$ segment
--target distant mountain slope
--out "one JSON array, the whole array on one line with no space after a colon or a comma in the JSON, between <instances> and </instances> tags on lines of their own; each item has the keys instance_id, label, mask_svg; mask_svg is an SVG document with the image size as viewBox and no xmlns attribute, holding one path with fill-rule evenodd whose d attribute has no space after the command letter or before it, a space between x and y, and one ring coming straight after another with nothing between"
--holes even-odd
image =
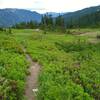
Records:
<instances>
[{"instance_id":1,"label":"distant mountain slope","mask_svg":"<svg viewBox=\"0 0 100 100\"><path fill-rule=\"evenodd\" d=\"M96 13L94 12L100 11L100 6L96 6L87 8L77 11L68 13L63 15L64 18L67 23L69 20L73 20L78 19L78 18L87 14Z\"/></svg>"},{"instance_id":2,"label":"distant mountain slope","mask_svg":"<svg viewBox=\"0 0 100 100\"><path fill-rule=\"evenodd\" d=\"M71 28L84 27L100 27L100 11L95 11L97 12L91 12L93 13L86 14L76 19L73 19L68 22L67 23L67 27Z\"/></svg>"},{"instance_id":3,"label":"distant mountain slope","mask_svg":"<svg viewBox=\"0 0 100 100\"><path fill-rule=\"evenodd\" d=\"M58 17L60 15L64 15L64 13L60 13L52 12L48 12L44 14L52 15L53 18Z\"/></svg>"},{"instance_id":4,"label":"distant mountain slope","mask_svg":"<svg viewBox=\"0 0 100 100\"><path fill-rule=\"evenodd\" d=\"M13 25L17 23L23 22L27 22L32 20L35 21L40 22L41 20L41 15L39 13L26 10L20 9L0 9L0 26L3 27L8 27Z\"/></svg>"},{"instance_id":5,"label":"distant mountain slope","mask_svg":"<svg viewBox=\"0 0 100 100\"><path fill-rule=\"evenodd\" d=\"M0 27L8 27L13 25L17 23L24 22L28 22L32 20L35 21L40 22L41 20L42 15L36 12L34 12L22 9L0 9ZM72 21L78 23L79 20L77 19L81 18L81 20L85 19L85 22L87 18L86 17L82 18L84 16L88 14L90 14L95 13L100 11L100 6L94 6L96 7L91 7L83 9L78 11L67 13L63 14L65 13L61 13L61 14L64 18L66 24L72 23ZM60 13L48 12L49 15L52 15L53 18L57 17L59 14Z\"/></svg>"}]
</instances>

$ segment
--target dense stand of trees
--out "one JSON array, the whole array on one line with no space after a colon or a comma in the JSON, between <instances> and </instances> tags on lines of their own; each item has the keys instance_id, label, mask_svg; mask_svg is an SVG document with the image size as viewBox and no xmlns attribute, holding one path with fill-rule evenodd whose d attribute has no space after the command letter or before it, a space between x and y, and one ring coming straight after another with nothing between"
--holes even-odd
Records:
<instances>
[{"instance_id":1,"label":"dense stand of trees","mask_svg":"<svg viewBox=\"0 0 100 100\"><path fill-rule=\"evenodd\" d=\"M53 29L51 30L59 29L63 29L65 26L63 17L60 15L56 18L52 18L52 16L50 15L45 15L42 17L41 24L42 28Z\"/></svg>"},{"instance_id":2,"label":"dense stand of trees","mask_svg":"<svg viewBox=\"0 0 100 100\"><path fill-rule=\"evenodd\" d=\"M42 17L40 25L41 29L48 30L48 29L53 30L54 26L54 21L51 15L46 15L42 16Z\"/></svg>"},{"instance_id":3,"label":"dense stand of trees","mask_svg":"<svg viewBox=\"0 0 100 100\"><path fill-rule=\"evenodd\" d=\"M7 34L12 34L12 30L9 26L9 28L4 28L0 27L0 31L1 31Z\"/></svg>"},{"instance_id":4,"label":"dense stand of trees","mask_svg":"<svg viewBox=\"0 0 100 100\"><path fill-rule=\"evenodd\" d=\"M62 32L65 32L66 30L65 22L63 17L64 16L60 15L55 19L55 25L58 30L62 30Z\"/></svg>"},{"instance_id":5,"label":"dense stand of trees","mask_svg":"<svg viewBox=\"0 0 100 100\"><path fill-rule=\"evenodd\" d=\"M82 28L91 27L89 28L94 27L100 27L100 11L97 11L97 12L89 14L83 15L85 16L81 16L78 18L70 18L69 22L68 20L66 24L68 28Z\"/></svg>"},{"instance_id":6,"label":"dense stand of trees","mask_svg":"<svg viewBox=\"0 0 100 100\"><path fill-rule=\"evenodd\" d=\"M43 15L40 23L39 23L32 21L28 22L24 22L14 25L13 28L22 29L26 29L26 28L30 29L34 29L39 28L46 31L57 31L57 30L65 32L65 26L64 19L60 14L57 18L53 18L52 15L51 15L45 14L47 15Z\"/></svg>"},{"instance_id":7,"label":"dense stand of trees","mask_svg":"<svg viewBox=\"0 0 100 100\"><path fill-rule=\"evenodd\" d=\"M44 29L56 31L59 30L60 31L64 31L65 30L65 26L64 19L60 14L57 18L52 18L52 16L50 15L45 15L42 17L41 24L41 28Z\"/></svg>"},{"instance_id":8,"label":"dense stand of trees","mask_svg":"<svg viewBox=\"0 0 100 100\"><path fill-rule=\"evenodd\" d=\"M38 27L38 23L34 21L29 21L31 22L22 22L17 24L13 26L13 28L22 29L27 29L25 28L30 29L34 29Z\"/></svg>"}]
</instances>

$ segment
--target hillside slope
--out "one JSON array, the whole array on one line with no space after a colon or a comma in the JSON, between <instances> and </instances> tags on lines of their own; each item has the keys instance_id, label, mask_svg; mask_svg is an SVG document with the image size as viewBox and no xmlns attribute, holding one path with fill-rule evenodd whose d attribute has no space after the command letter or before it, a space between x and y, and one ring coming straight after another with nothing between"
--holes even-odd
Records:
<instances>
[{"instance_id":1,"label":"hillside slope","mask_svg":"<svg viewBox=\"0 0 100 100\"><path fill-rule=\"evenodd\" d=\"M66 22L67 23L68 23L74 20L74 21L80 18L81 17L85 16L86 15L87 15L98 12L99 10L100 12L100 6L93 6L95 7L91 7L87 8L77 11L64 14L63 16Z\"/></svg>"},{"instance_id":2,"label":"hillside slope","mask_svg":"<svg viewBox=\"0 0 100 100\"><path fill-rule=\"evenodd\" d=\"M23 22L27 22L32 20L35 21L40 22L41 18L41 15L40 14L36 12L32 12L27 10L19 9L0 9L0 26L3 27L8 27L13 25L17 23Z\"/></svg>"},{"instance_id":3,"label":"hillside slope","mask_svg":"<svg viewBox=\"0 0 100 100\"><path fill-rule=\"evenodd\" d=\"M74 28L81 27L85 27L83 28L88 27L100 27L100 11L98 11L90 14L86 14L82 16L80 16L79 18L75 18L68 21L70 22L67 22L67 27Z\"/></svg>"}]
</instances>

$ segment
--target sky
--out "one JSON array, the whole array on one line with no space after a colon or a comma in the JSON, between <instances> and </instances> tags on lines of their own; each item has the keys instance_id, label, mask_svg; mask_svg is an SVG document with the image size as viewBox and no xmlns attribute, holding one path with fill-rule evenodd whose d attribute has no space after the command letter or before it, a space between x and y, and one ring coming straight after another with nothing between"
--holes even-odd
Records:
<instances>
[{"instance_id":1,"label":"sky","mask_svg":"<svg viewBox=\"0 0 100 100\"><path fill-rule=\"evenodd\" d=\"M1 10L3 8L12 8L27 9L32 11L36 11L40 13L51 12L60 12L58 13L65 12L71 12L85 8L92 6L95 6L100 5L100 0L0 0L0 6Z\"/></svg>"}]
</instances>

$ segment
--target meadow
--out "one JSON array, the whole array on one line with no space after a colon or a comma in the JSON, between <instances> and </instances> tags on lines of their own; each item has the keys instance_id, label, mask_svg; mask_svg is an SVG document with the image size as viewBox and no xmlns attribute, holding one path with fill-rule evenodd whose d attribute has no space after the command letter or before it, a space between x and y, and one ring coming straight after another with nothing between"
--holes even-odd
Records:
<instances>
[{"instance_id":1,"label":"meadow","mask_svg":"<svg viewBox=\"0 0 100 100\"><path fill-rule=\"evenodd\" d=\"M32 58L34 61L38 62L41 66L41 70L39 75L38 84L38 88L39 90L37 94L37 100L99 100L100 98L100 41L96 36L100 33L100 29L84 29L78 30L76 29L70 30L70 33L76 32L77 33L83 33L85 32L87 34L76 34L78 35L72 34L52 32L47 32L45 35L44 32L40 30L39 31L26 29L24 30L18 29L20 30L14 29L10 35L2 32L0 32L0 99L3 100L24 100L24 95L25 81L28 71L27 73L28 67L28 63L25 57L25 55L22 49L22 46L26 48L27 52Z\"/></svg>"},{"instance_id":2,"label":"meadow","mask_svg":"<svg viewBox=\"0 0 100 100\"><path fill-rule=\"evenodd\" d=\"M10 35L5 32L0 32L0 100L22 100L23 97L22 96L24 92L23 93L25 86L25 79L27 71L28 66L28 62L26 61L25 56L22 50L20 45L15 39L12 35Z\"/></svg>"}]
</instances>

